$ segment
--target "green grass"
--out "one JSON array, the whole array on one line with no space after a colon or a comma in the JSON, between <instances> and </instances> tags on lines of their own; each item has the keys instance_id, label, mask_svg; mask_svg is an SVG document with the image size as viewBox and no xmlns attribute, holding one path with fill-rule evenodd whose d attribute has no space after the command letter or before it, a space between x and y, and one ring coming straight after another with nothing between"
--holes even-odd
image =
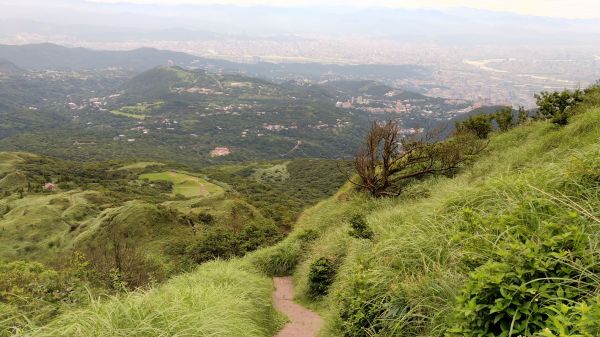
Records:
<instances>
[{"instance_id":1,"label":"green grass","mask_svg":"<svg viewBox=\"0 0 600 337\"><path fill-rule=\"evenodd\" d=\"M114 115L121 116L135 119L144 120L146 117L146 115L143 115L125 112L120 110L113 110L109 112Z\"/></svg>"},{"instance_id":2,"label":"green grass","mask_svg":"<svg viewBox=\"0 0 600 337\"><path fill-rule=\"evenodd\" d=\"M130 118L143 120L147 117L149 113L160 108L165 102L159 101L152 103L137 103L136 105L128 106L124 106L117 110L112 110L111 113L115 115L122 116Z\"/></svg>"},{"instance_id":3,"label":"green grass","mask_svg":"<svg viewBox=\"0 0 600 337\"><path fill-rule=\"evenodd\" d=\"M15 165L22 162L27 158L36 157L33 155L24 153L6 152L0 152L0 175L11 172L14 170Z\"/></svg>"},{"instance_id":4,"label":"green grass","mask_svg":"<svg viewBox=\"0 0 600 337\"><path fill-rule=\"evenodd\" d=\"M321 337L343 336L348 321L340 316L350 305L371 306L383 311L368 323L363 322L362 333L383 336L441 336L451 324L455 301L470 271L464 267L464 259L479 258L485 260L491 258L491 247L478 241L495 242L511 234L510 227L499 231L491 224L522 216L532 223L563 222L562 214L576 214L587 222L586 229L594 245L599 243L600 193L600 108L593 108L573 119L571 125L561 128L546 122L531 122L506 133L494 135L487 151L473 165L454 177L436 177L412 184L401 197L376 200L354 193L349 185L332 198L304 212L291 236L278 245L252 254L250 259L265 273L274 275L293 274L299 301L321 312L328 320ZM338 273L329 295L319 300L308 297L308 277L311 264L321 257L326 257L337 262ZM363 214L375 235L374 241L351 238L349 221L353 214ZM487 220L475 228L465 228L465 213ZM309 230L319 237L308 244L297 235ZM556 209L550 213L537 205L537 199L553 205Z\"/></svg>"},{"instance_id":5,"label":"green grass","mask_svg":"<svg viewBox=\"0 0 600 337\"><path fill-rule=\"evenodd\" d=\"M119 170L128 170L139 169L143 169L154 166L164 166L165 164L157 162L139 162L128 165L119 168Z\"/></svg>"},{"instance_id":6,"label":"green grass","mask_svg":"<svg viewBox=\"0 0 600 337\"><path fill-rule=\"evenodd\" d=\"M151 181L165 181L173 183L173 195L182 195L188 198L199 197L204 197L210 195L223 193L223 189L219 186L209 182L204 179L183 173L171 171L166 172L145 174L140 176L140 179L147 179Z\"/></svg>"},{"instance_id":7,"label":"green grass","mask_svg":"<svg viewBox=\"0 0 600 337\"><path fill-rule=\"evenodd\" d=\"M228 262L211 262L200 267L198 271L177 277L162 286L146 291L139 291L123 296L94 301L88 308L67 313L46 326L17 336L45 337L70 336L76 337L83 336L107 337L192 336L262 337L272 336L283 321L273 309L269 300L273 289L270 279L259 275L246 263L239 261Z\"/></svg>"},{"instance_id":8,"label":"green grass","mask_svg":"<svg viewBox=\"0 0 600 337\"><path fill-rule=\"evenodd\" d=\"M467 274L462 261L474 254L489 258L490 252L470 247L470 240L483 236L494 243L511 232L498 234L493 227L484 223L474 230L463 229L465 212L472 212L483 219L501 219L514 213L536 223L560 221L558 215L537 209L533 200L545 200L557 207L556 214L567 214L574 212L583 218L587 212L598 218L600 207L598 179L600 175L600 109L594 108L574 118L570 125L560 128L545 122L536 122L493 137L487 152L470 168L453 178L434 178L415 184L400 198L368 201L354 195L346 202L330 200L307 213L300 221L300 227L319 229L321 236L300 262L294 276L300 292L299 298L322 311L330 318L322 336L341 336L344 322L340 318L345 298L383 303L390 300L403 298L406 308L398 307L400 313L392 314L384 310L380 319L364 329L385 329L378 335L387 336L421 335L426 336L441 336L450 325L455 296L459 293ZM307 295L309 265L321 256L336 258L340 263L338 277L330 295L321 301L313 302ZM352 239L348 235L348 214L359 213L366 215L368 223L377 235L374 241ZM588 216L590 236L595 243L599 233ZM372 292L367 298L357 294L365 288ZM557 199L548 201L548 195L553 195ZM564 204L555 200L571 200ZM587 173L592 179L582 179ZM582 205L580 209L571 205Z\"/></svg>"},{"instance_id":9,"label":"green grass","mask_svg":"<svg viewBox=\"0 0 600 337\"><path fill-rule=\"evenodd\" d=\"M87 199L93 193L72 191L45 195L32 196L20 199L15 197L11 197L0 199L0 227L2 234L0 238L0 259L12 260L17 259L35 259L44 260L53 255L72 248L79 235L88 230L91 223L99 213L98 207ZM77 225L77 230L72 230L70 225Z\"/></svg>"}]
</instances>

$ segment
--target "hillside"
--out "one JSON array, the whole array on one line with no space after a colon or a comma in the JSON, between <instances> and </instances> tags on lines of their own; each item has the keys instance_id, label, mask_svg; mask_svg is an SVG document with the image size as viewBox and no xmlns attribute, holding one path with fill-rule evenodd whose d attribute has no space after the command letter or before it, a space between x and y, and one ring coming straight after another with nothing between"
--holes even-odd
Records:
<instances>
[{"instance_id":1,"label":"hillside","mask_svg":"<svg viewBox=\"0 0 600 337\"><path fill-rule=\"evenodd\" d=\"M207 264L190 274L173 280L158 288L108 300L83 310L69 312L47 326L22 334L28 336L98 336L97 324L102 324L102 333L107 336L144 335L138 327L151 327L156 333L171 335L187 331L194 336L207 336L215 330L205 330L206 318L221 314L215 321L220 336L270 336L278 321L269 310L271 300L267 276L293 275L297 289L296 300L316 309L326 317L328 324L320 336L464 336L483 335L506 336L511 333L528 336L597 336L600 311L597 246L600 202L598 196L600 177L600 101L597 89L586 96L587 101L567 126L561 127L545 121L530 121L507 132L493 135L486 151L471 165L455 176L431 178L412 183L398 198L371 199L346 186L335 196L304 212L290 236L275 246L257 251L240 260ZM234 306L229 297L214 299L213 294L220 294L227 284L225 296L249 289L263 289L241 295ZM209 307L190 306L191 297L200 300L208 297ZM181 309L186 312L186 319L173 319ZM151 311L150 307L161 307L159 315ZM243 287L237 285L241 277L246 280ZM204 280L192 284L191 279ZM172 296L160 296L164 291Z\"/></svg>"},{"instance_id":2,"label":"hillside","mask_svg":"<svg viewBox=\"0 0 600 337\"><path fill-rule=\"evenodd\" d=\"M474 109L476 104L463 100L449 100L403 91L375 81L350 79L326 81L295 80L273 81L241 74L174 66L159 66L140 73L122 68L63 70L31 70L0 78L0 151L21 151L80 161L98 160L175 161L198 167L215 164L236 163L254 160L284 160L298 158L313 158L342 159L351 157L363 134L374 120L401 119L405 131L436 123L450 123ZM45 46L52 50L65 51L57 46ZM214 149L226 149L219 155L214 154Z\"/></svg>"},{"instance_id":3,"label":"hillside","mask_svg":"<svg viewBox=\"0 0 600 337\"><path fill-rule=\"evenodd\" d=\"M97 76L80 73L76 76L60 73L58 80L62 82L62 86L54 80L20 79L0 82L7 93L6 97L0 97L0 117L6 126L5 134L0 134L0 150L23 151L77 160L98 160L111 159L149 161L176 161L196 166L205 166L209 164L305 157L336 158L348 155L370 122L368 117L347 112L336 108L334 99L300 86L280 85L261 79L233 74L217 74L177 67L157 67L123 82L121 73L103 73ZM27 92L24 87L39 82L37 99L21 94L10 99L13 92ZM36 116L30 124L22 122L31 115L40 115L49 122L36 123ZM214 148L228 148L228 155L216 156L210 155ZM104 85L111 77L115 78L111 89ZM77 84L83 89L79 92L70 90ZM53 139L53 146L48 148L46 139ZM8 106L5 112L1 110L3 102Z\"/></svg>"},{"instance_id":4,"label":"hillside","mask_svg":"<svg viewBox=\"0 0 600 337\"><path fill-rule=\"evenodd\" d=\"M0 336L6 336L8 326L21 326L27 322L43 325L63 311L84 306L98 296L123 292L162 283L176 275L193 270L197 265L211 260L232 258L279 242L303 209L333 194L344 182L343 173L331 170L337 163L324 160L293 160L281 162L264 162L215 167L198 173L180 165L155 162L73 162L25 153L0 152L0 319ZM270 291L267 283L261 291Z\"/></svg>"},{"instance_id":5,"label":"hillside","mask_svg":"<svg viewBox=\"0 0 600 337\"><path fill-rule=\"evenodd\" d=\"M48 69L61 70L88 70L117 67L135 71L144 71L160 65L167 65L169 61L175 64L189 65L197 58L189 54L167 51L163 51L151 48L145 48L128 51L104 51L81 48L68 48L52 44L46 43L44 44L18 45L0 45L0 57L9 61L24 69L31 70L44 70Z\"/></svg>"},{"instance_id":6,"label":"hillside","mask_svg":"<svg viewBox=\"0 0 600 337\"><path fill-rule=\"evenodd\" d=\"M250 63L239 63L216 59L204 58L180 52L175 52L150 48L142 48L125 51L110 51L81 48L69 48L49 43L42 44L16 45L0 45L0 59L5 59L24 69L31 70L95 70L107 68L118 68L138 72L146 71L158 66L174 65L245 74L249 76L259 77L276 80L304 77L318 80L322 78L358 78L385 79L389 80L411 78L428 78L431 74L431 70L421 66L411 64L403 65L380 65L376 64L356 65L345 65L310 63L272 63L268 62ZM74 28L68 27L69 33Z\"/></svg>"},{"instance_id":7,"label":"hillside","mask_svg":"<svg viewBox=\"0 0 600 337\"><path fill-rule=\"evenodd\" d=\"M2 59L0 59L0 77L3 76L10 76L22 73L24 71L18 67L13 63Z\"/></svg>"}]
</instances>

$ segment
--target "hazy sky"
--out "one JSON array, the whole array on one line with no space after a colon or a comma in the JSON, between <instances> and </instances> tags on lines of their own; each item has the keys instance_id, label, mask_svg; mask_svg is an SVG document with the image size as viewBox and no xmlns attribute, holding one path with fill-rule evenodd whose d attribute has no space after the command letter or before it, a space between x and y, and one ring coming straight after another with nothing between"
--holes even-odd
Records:
<instances>
[{"instance_id":1,"label":"hazy sky","mask_svg":"<svg viewBox=\"0 0 600 337\"><path fill-rule=\"evenodd\" d=\"M166 5L189 4L230 4L250 6L255 5L290 6L333 5L341 5L363 7L372 6L427 8L467 7L472 8L514 12L522 14L570 18L600 18L600 0L335 0L331 1L315 0L87 0L92 2L119 3L158 4Z\"/></svg>"}]
</instances>

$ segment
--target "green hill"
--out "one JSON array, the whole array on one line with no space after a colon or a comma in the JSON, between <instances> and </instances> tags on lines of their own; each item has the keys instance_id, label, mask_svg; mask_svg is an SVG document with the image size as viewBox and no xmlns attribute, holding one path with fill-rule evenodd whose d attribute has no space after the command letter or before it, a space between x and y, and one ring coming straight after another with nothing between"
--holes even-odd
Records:
<instances>
[{"instance_id":1,"label":"green hill","mask_svg":"<svg viewBox=\"0 0 600 337\"><path fill-rule=\"evenodd\" d=\"M196 272L173 280L153 290L105 300L82 310L69 312L44 327L21 334L29 336L116 336L141 335L150 328L153 335L234 336L272 336L275 319L269 310L271 299L266 275L293 275L297 288L297 300L320 311L328 320L322 336L586 336L597 336L600 311L598 246L600 209L600 101L597 92L588 95L588 102L566 127L561 127L542 121L531 121L510 131L493 136L487 149L476 162L453 177L436 177L412 183L400 197L375 200L356 192L348 185L335 196L304 212L291 235L279 244L253 253L240 260L203 265ZM251 299L242 294L234 306L230 295L256 288ZM212 298L192 304L187 298L198 294ZM199 330L211 321L221 330ZM173 319L182 309L190 319ZM158 312L150 312L148 308L161 308ZM236 282L244 278L244 286ZM224 298L210 297L219 294Z\"/></svg>"}]
</instances>

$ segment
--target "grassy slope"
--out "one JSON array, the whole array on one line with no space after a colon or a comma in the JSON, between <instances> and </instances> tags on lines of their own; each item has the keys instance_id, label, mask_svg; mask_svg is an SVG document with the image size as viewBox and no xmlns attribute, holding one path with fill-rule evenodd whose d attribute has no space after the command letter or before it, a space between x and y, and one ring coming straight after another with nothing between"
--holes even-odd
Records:
<instances>
[{"instance_id":1,"label":"grassy slope","mask_svg":"<svg viewBox=\"0 0 600 337\"><path fill-rule=\"evenodd\" d=\"M372 322L373 326L381 323L389 328L383 335L403 335L438 336L448 327L454 300L468 275L460 261L475 251L485 261L492 253L468 247L471 239L484 237L493 242L502 238L493 229L484 227L468 230L462 228L466 212L475 217L494 219L508 217L517 209L539 223L563 220L554 214L575 212L590 223L589 234L593 244L598 240L597 222L600 199L598 184L600 168L600 108L596 107L574 118L572 123L563 129L546 122L536 122L493 137L488 152L469 169L455 177L430 179L414 185L401 198L372 201L343 193L311 210L300 221L300 227L318 229L321 237L299 259L299 265L294 274L300 300L320 310L329 317L327 328L323 331L322 336L341 336L339 314L342 310L341 301L367 288L372 292L367 298L374 303L381 303L398 297L406 301L409 313L387 318L387 322ZM320 257L329 257L339 262L339 272L329 296L319 301L312 301L307 294L309 265ZM350 238L348 220L355 213L366 215L368 223L375 233L374 242ZM536 200L552 203L557 210L549 215ZM575 204L581 205L582 210L574 210ZM596 220L590 219L589 214L595 215Z\"/></svg>"},{"instance_id":2,"label":"grassy slope","mask_svg":"<svg viewBox=\"0 0 600 337\"><path fill-rule=\"evenodd\" d=\"M208 196L209 195L220 194L224 192L222 188L201 178L178 172L168 171L170 172L151 173L145 174L140 176L140 179L147 179L151 181L165 181L173 183L173 195L180 194L188 198Z\"/></svg>"},{"instance_id":3,"label":"grassy slope","mask_svg":"<svg viewBox=\"0 0 600 337\"><path fill-rule=\"evenodd\" d=\"M70 191L57 191L53 193L27 194L22 198L16 193L0 199L0 260L16 260L21 259L46 261L74 249L79 249L88 243L104 238L108 228L117 228L136 233L136 245L150 256L164 261L166 266L170 264L163 254L164 246L175 240L188 238L194 233L190 227L180 223L175 218L167 216L165 210L159 210L156 205L140 200L134 200L118 205L106 205L106 195L93 189L85 190L78 189ZM174 195L183 194L187 199L165 201L163 205L192 216L200 212L212 214L216 219L218 225L228 225L230 214L233 208L240 205L249 210L254 218L262 218L261 214L242 200L225 194L223 188L197 177L180 173L174 174L168 172L147 176L151 178L174 181ZM6 159L1 167L6 175L0 179L0 192L7 187L15 187L20 180L21 174L8 164L20 162L28 154L0 153L0 158ZM27 179L23 176L23 184L27 186Z\"/></svg>"},{"instance_id":4,"label":"grassy slope","mask_svg":"<svg viewBox=\"0 0 600 337\"><path fill-rule=\"evenodd\" d=\"M432 336L440 335L447 326L454 301L468 274L459 261L475 248L468 246L471 238L489 238L493 243L499 234L484 226L467 229L463 228L466 211L472 215L482 217L509 215L516 209L522 209L529 218L540 222L561 220L539 208L538 200L549 202L560 212L578 213L582 221L590 223L588 229L591 241L597 240L593 217L599 218L600 200L598 185L600 177L600 108L591 108L586 113L575 117L570 125L561 129L545 122L534 122L492 138L488 151L472 166L453 178L433 178L414 184L398 199L373 200L356 194L347 186L335 196L306 211L301 217L293 233L278 245L252 253L244 259L203 265L197 272L177 278L154 290L113 299L83 311L68 313L45 329L27 335L32 336L103 336L105 331L110 335L253 336L269 336L273 326L269 280L260 274L281 275L293 273L298 291L298 299L322 312L329 319L322 336L341 336L339 314L343 300L356 295L354 289L368 289L367 299L375 304L401 294L410 306L409 312L386 320L389 335L403 335L407 319L411 320L411 332L407 335ZM339 264L338 274L329 296L314 302L307 295L308 270L311 263L322 256L334 258ZM348 221L353 214L363 214L376 235L373 241L350 238ZM232 277L225 288L214 285L223 277ZM190 300L189 294L203 294L211 300ZM202 330L207 324L221 330ZM575 211L569 200L583 207ZM188 319L178 319L181 308ZM558 196L556 200L548 197L547 193Z\"/></svg>"},{"instance_id":5,"label":"grassy slope","mask_svg":"<svg viewBox=\"0 0 600 337\"><path fill-rule=\"evenodd\" d=\"M196 272L177 277L160 287L144 292L137 292L109 301L97 301L84 310L74 311L64 315L47 326L26 334L30 336L104 336L108 337L185 336L265 337L272 335L282 320L277 315L266 298L270 298L272 287L270 280L254 271L252 267L246 263L237 260L226 262L212 262L204 265Z\"/></svg>"}]
</instances>

